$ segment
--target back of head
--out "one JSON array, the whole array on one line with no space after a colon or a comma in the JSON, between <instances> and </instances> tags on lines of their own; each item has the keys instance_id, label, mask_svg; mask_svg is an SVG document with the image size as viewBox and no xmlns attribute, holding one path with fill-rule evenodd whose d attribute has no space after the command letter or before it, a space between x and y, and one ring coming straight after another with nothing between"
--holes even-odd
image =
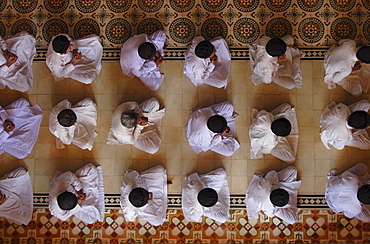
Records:
<instances>
[{"instance_id":1,"label":"back of head","mask_svg":"<svg viewBox=\"0 0 370 244\"><path fill-rule=\"evenodd\" d=\"M205 40L200 42L199 42L195 49L195 55L200 58L206 58L210 57L213 52L214 52L215 48L211 42Z\"/></svg>"},{"instance_id":2,"label":"back of head","mask_svg":"<svg viewBox=\"0 0 370 244\"><path fill-rule=\"evenodd\" d=\"M285 54L286 50L286 44L282 39L278 38L273 38L269 40L266 46L266 51L269 55L274 57L278 57L284 54Z\"/></svg>"},{"instance_id":3,"label":"back of head","mask_svg":"<svg viewBox=\"0 0 370 244\"><path fill-rule=\"evenodd\" d=\"M135 114L134 110L130 110L122 112L121 117L121 123L124 127L128 128L132 128L136 126L137 124L137 118L138 120L136 113Z\"/></svg>"},{"instance_id":4,"label":"back of head","mask_svg":"<svg viewBox=\"0 0 370 244\"><path fill-rule=\"evenodd\" d=\"M224 132L227 128L227 122L225 118L219 115L215 115L211 117L210 117L207 122L207 126L209 130L215 133L220 133Z\"/></svg>"},{"instance_id":5,"label":"back of head","mask_svg":"<svg viewBox=\"0 0 370 244\"><path fill-rule=\"evenodd\" d=\"M73 110L69 109L63 109L57 116L57 117L59 124L65 127L69 127L73 125L75 122L77 118L77 117Z\"/></svg>"},{"instance_id":6,"label":"back of head","mask_svg":"<svg viewBox=\"0 0 370 244\"><path fill-rule=\"evenodd\" d=\"M369 64L370 64L370 46L365 46L361 47L356 53L356 56L358 60L364 63Z\"/></svg>"},{"instance_id":7,"label":"back of head","mask_svg":"<svg viewBox=\"0 0 370 244\"><path fill-rule=\"evenodd\" d=\"M146 189L139 187L132 190L129 195L129 200L132 205L136 207L141 207L147 204L149 199L149 193Z\"/></svg>"},{"instance_id":8,"label":"back of head","mask_svg":"<svg viewBox=\"0 0 370 244\"><path fill-rule=\"evenodd\" d=\"M74 193L66 191L58 195L57 200L58 206L63 210L70 210L76 207L76 206L78 202L77 196Z\"/></svg>"},{"instance_id":9,"label":"back of head","mask_svg":"<svg viewBox=\"0 0 370 244\"><path fill-rule=\"evenodd\" d=\"M281 207L285 206L289 201L289 194L286 190L280 188L273 190L270 194L270 200L272 204L276 206Z\"/></svg>"},{"instance_id":10,"label":"back of head","mask_svg":"<svg viewBox=\"0 0 370 244\"><path fill-rule=\"evenodd\" d=\"M368 127L370 123L370 118L369 114L365 111L361 110L359 110L350 114L350 115L348 118L348 125L356 129L364 129Z\"/></svg>"},{"instance_id":11,"label":"back of head","mask_svg":"<svg viewBox=\"0 0 370 244\"><path fill-rule=\"evenodd\" d=\"M272 124L271 125L271 130L275 135L284 137L289 135L291 131L291 124L289 120L285 118L281 118L274 120Z\"/></svg>"},{"instance_id":12,"label":"back of head","mask_svg":"<svg viewBox=\"0 0 370 244\"><path fill-rule=\"evenodd\" d=\"M141 58L146 60L151 59L155 56L156 50L155 46L151 43L149 42L145 42L141 44L138 49L138 53Z\"/></svg>"},{"instance_id":13,"label":"back of head","mask_svg":"<svg viewBox=\"0 0 370 244\"><path fill-rule=\"evenodd\" d=\"M200 204L205 207L211 207L215 205L217 203L218 199L218 195L216 191L214 189L210 188L203 188L198 194L197 199Z\"/></svg>"},{"instance_id":14,"label":"back of head","mask_svg":"<svg viewBox=\"0 0 370 244\"><path fill-rule=\"evenodd\" d=\"M53 39L52 44L53 50L58 53L62 53L66 52L70 45L70 42L68 38L64 35L59 35Z\"/></svg>"},{"instance_id":15,"label":"back of head","mask_svg":"<svg viewBox=\"0 0 370 244\"><path fill-rule=\"evenodd\" d=\"M361 203L366 204L370 204L370 185L368 184L364 185L362 185L358 190L357 194L357 198Z\"/></svg>"}]
</instances>

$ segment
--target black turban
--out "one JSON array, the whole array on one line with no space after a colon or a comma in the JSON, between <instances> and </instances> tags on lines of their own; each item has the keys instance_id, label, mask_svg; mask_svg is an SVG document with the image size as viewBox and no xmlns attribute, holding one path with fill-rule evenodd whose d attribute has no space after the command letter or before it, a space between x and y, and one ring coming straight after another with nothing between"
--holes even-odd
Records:
<instances>
[{"instance_id":1,"label":"black turban","mask_svg":"<svg viewBox=\"0 0 370 244\"><path fill-rule=\"evenodd\" d=\"M364 63L369 64L370 64L370 46L364 46L362 47L357 51L356 56L358 60Z\"/></svg>"},{"instance_id":2,"label":"black turban","mask_svg":"<svg viewBox=\"0 0 370 244\"><path fill-rule=\"evenodd\" d=\"M350 114L350 115L348 118L348 125L356 129L364 129L368 127L370 123L370 118L369 114L365 111L361 110L359 110Z\"/></svg>"},{"instance_id":3,"label":"black turban","mask_svg":"<svg viewBox=\"0 0 370 244\"><path fill-rule=\"evenodd\" d=\"M145 42L141 44L138 49L138 53L141 58L146 60L151 59L155 56L156 52L156 48L155 47L152 43L149 42Z\"/></svg>"},{"instance_id":4,"label":"black turban","mask_svg":"<svg viewBox=\"0 0 370 244\"><path fill-rule=\"evenodd\" d=\"M58 195L57 200L58 206L63 210L70 210L74 208L75 208L78 203L78 199L76 195L75 194L71 192L66 191Z\"/></svg>"},{"instance_id":5,"label":"black turban","mask_svg":"<svg viewBox=\"0 0 370 244\"><path fill-rule=\"evenodd\" d=\"M70 42L67 37L63 35L58 35L60 36L55 37L52 42L53 50L58 53L62 53L66 52L70 45Z\"/></svg>"},{"instance_id":6,"label":"black turban","mask_svg":"<svg viewBox=\"0 0 370 244\"><path fill-rule=\"evenodd\" d=\"M282 39L278 38L273 38L269 40L266 46L266 50L269 55L274 57L278 57L282 55L286 52L286 44Z\"/></svg>"},{"instance_id":7,"label":"black turban","mask_svg":"<svg viewBox=\"0 0 370 244\"><path fill-rule=\"evenodd\" d=\"M224 132L227 128L227 122L225 118L219 115L214 115L208 119L207 124L208 129L215 133L220 133Z\"/></svg>"},{"instance_id":8,"label":"black turban","mask_svg":"<svg viewBox=\"0 0 370 244\"><path fill-rule=\"evenodd\" d=\"M211 207L215 205L217 203L218 199L218 195L216 191L214 189L210 188L204 188L199 192L197 197L198 201L202 206L207 207Z\"/></svg>"},{"instance_id":9,"label":"black turban","mask_svg":"<svg viewBox=\"0 0 370 244\"><path fill-rule=\"evenodd\" d=\"M59 124L65 127L69 127L72 126L75 122L77 118L77 117L73 110L69 109L64 109L59 113L57 117Z\"/></svg>"},{"instance_id":10,"label":"black turban","mask_svg":"<svg viewBox=\"0 0 370 244\"><path fill-rule=\"evenodd\" d=\"M141 207L147 204L147 203L149 199L149 193L146 189L139 187L132 190L129 195L129 200L132 205L136 207Z\"/></svg>"},{"instance_id":11,"label":"black turban","mask_svg":"<svg viewBox=\"0 0 370 244\"><path fill-rule=\"evenodd\" d=\"M272 124L271 125L271 129L272 131L275 135L284 137L289 135L291 131L291 124L289 120L285 118L280 118L275 120L274 120Z\"/></svg>"},{"instance_id":12,"label":"black turban","mask_svg":"<svg viewBox=\"0 0 370 244\"><path fill-rule=\"evenodd\" d=\"M270 199L271 203L275 205L275 206L282 207L286 205L289 201L289 195L287 191L283 189L279 188L274 190L270 193Z\"/></svg>"},{"instance_id":13,"label":"black turban","mask_svg":"<svg viewBox=\"0 0 370 244\"><path fill-rule=\"evenodd\" d=\"M215 48L211 42L205 40L198 43L198 44L195 49L195 53L197 57L202 58L206 58L210 57L213 52L214 52Z\"/></svg>"},{"instance_id":14,"label":"black turban","mask_svg":"<svg viewBox=\"0 0 370 244\"><path fill-rule=\"evenodd\" d=\"M360 202L364 204L370 204L370 185L368 184L361 186L358 191L357 193L357 197Z\"/></svg>"}]
</instances>

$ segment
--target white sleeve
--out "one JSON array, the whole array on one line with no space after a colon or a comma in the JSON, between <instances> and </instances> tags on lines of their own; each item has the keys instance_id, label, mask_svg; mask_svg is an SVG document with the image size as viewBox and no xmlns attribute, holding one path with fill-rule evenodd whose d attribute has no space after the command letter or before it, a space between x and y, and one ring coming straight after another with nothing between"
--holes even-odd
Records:
<instances>
[{"instance_id":1,"label":"white sleeve","mask_svg":"<svg viewBox=\"0 0 370 244\"><path fill-rule=\"evenodd\" d=\"M277 208L275 212L275 215L280 218L286 222L290 224L295 224L293 223L297 222L297 216L293 209L287 208Z\"/></svg>"}]
</instances>

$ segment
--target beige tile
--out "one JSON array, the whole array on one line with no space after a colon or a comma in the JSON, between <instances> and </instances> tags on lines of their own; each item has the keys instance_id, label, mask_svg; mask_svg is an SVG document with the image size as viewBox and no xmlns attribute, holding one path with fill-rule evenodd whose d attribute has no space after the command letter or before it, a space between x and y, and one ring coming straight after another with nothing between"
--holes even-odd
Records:
<instances>
[{"instance_id":1,"label":"beige tile","mask_svg":"<svg viewBox=\"0 0 370 244\"><path fill-rule=\"evenodd\" d=\"M321 176L316 176L315 179L315 194L320 195L324 195L325 193L325 186L327 181L327 177L322 176L320 177Z\"/></svg>"},{"instance_id":2,"label":"beige tile","mask_svg":"<svg viewBox=\"0 0 370 244\"><path fill-rule=\"evenodd\" d=\"M313 194L315 191L315 177L311 176L302 176L298 175L298 179L302 180L301 181L301 187L299 189L299 194L303 195L304 194Z\"/></svg>"},{"instance_id":3,"label":"beige tile","mask_svg":"<svg viewBox=\"0 0 370 244\"><path fill-rule=\"evenodd\" d=\"M248 187L249 181L250 181L248 176L242 175L244 176L234 176L231 178L231 185L230 182L229 180L229 188L231 186L232 192L234 192L245 193Z\"/></svg>"}]
</instances>

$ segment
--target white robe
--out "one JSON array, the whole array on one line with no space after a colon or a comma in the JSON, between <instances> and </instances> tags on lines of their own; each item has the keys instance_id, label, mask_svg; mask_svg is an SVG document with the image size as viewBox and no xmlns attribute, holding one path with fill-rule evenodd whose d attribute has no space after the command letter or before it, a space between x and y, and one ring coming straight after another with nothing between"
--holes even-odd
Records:
<instances>
[{"instance_id":1,"label":"white robe","mask_svg":"<svg viewBox=\"0 0 370 244\"><path fill-rule=\"evenodd\" d=\"M49 211L56 217L64 221L73 215L77 218L89 224L99 221L102 222L104 218L104 193L103 174L101 166L96 167L91 164L87 164L75 172L74 174L70 171L63 173L57 171L50 183L49 202ZM84 202L71 210L63 210L59 208L57 201L58 195L66 191L71 192L76 194L81 188L85 194L86 192L86 198Z\"/></svg>"},{"instance_id":2,"label":"white robe","mask_svg":"<svg viewBox=\"0 0 370 244\"><path fill-rule=\"evenodd\" d=\"M216 104L209 107L197 109L190 114L186 128L186 135L188 139L189 144L197 154L203 151L211 150L222 155L227 156L231 156L240 146L238 142L235 138L235 120L238 115L237 113L234 113L234 109L233 105L229 102L221 102L223 103ZM207 124L208 119L214 115L218 115L223 116L227 120L227 124L230 128L230 133L226 136L222 136L218 133L214 133L208 129Z\"/></svg>"},{"instance_id":3,"label":"white robe","mask_svg":"<svg viewBox=\"0 0 370 244\"><path fill-rule=\"evenodd\" d=\"M19 159L25 158L32 150L37 139L42 118L43 112L39 106L39 105L30 106L29 102L26 99L22 98L15 101L3 109L0 105L0 154L6 152L10 154ZM8 133L4 131L3 125L5 120L10 119L15 125L14 130Z\"/></svg>"},{"instance_id":4,"label":"white robe","mask_svg":"<svg viewBox=\"0 0 370 244\"><path fill-rule=\"evenodd\" d=\"M260 111L253 109L252 112L252 122L249 133L251 144L250 154L252 159L263 158L263 154L271 154L280 159L288 163L293 163L295 160L295 156L297 152L298 142L298 124L295 109L288 104L284 103L272 111L268 112L264 110ZM276 136L271 129L271 125L273 121L280 118L285 118L290 121L292 129L290 134L286 137Z\"/></svg>"},{"instance_id":5,"label":"white robe","mask_svg":"<svg viewBox=\"0 0 370 244\"><path fill-rule=\"evenodd\" d=\"M261 210L269 217L277 216L289 224L294 224L297 220L297 213L300 211L297 207L297 196L298 190L301 184L301 181L297 181L297 168L290 166L278 172L273 170L267 173L265 178L261 172L257 172L250 183L246 193L247 211L248 219L258 219L258 214ZM289 202L283 207L274 206L270 200L270 193L274 190L279 188L286 190L289 194Z\"/></svg>"},{"instance_id":6,"label":"white robe","mask_svg":"<svg viewBox=\"0 0 370 244\"><path fill-rule=\"evenodd\" d=\"M128 102L124 103L117 107L115 111L112 116L112 125L110 129L106 143L111 145L130 144L134 146L139 149L151 154L156 153L159 149L161 142L161 120L165 113L165 109L159 109L159 102L155 98L151 98L139 105L135 102ZM121 120L121 113L128 110L133 110L141 116L148 117L148 124L144 126L137 125L136 127L132 128L128 128L122 125Z\"/></svg>"},{"instance_id":7,"label":"white robe","mask_svg":"<svg viewBox=\"0 0 370 244\"><path fill-rule=\"evenodd\" d=\"M357 198L357 192L360 187L365 184L370 184L370 176L367 172L367 166L362 163L358 163L353 167L347 170L341 174L336 176L337 170L331 170L328 174L328 182L326 183L326 187L325 198L328 205L333 212L338 213L343 212L346 217L351 218L356 218L362 221L366 222L370 222L370 205L362 204Z\"/></svg>"},{"instance_id":8,"label":"white robe","mask_svg":"<svg viewBox=\"0 0 370 244\"><path fill-rule=\"evenodd\" d=\"M348 126L347 120L350 114L355 111L359 110L363 110L368 112L370 107L370 103L366 100L362 100L347 107L347 106L341 103L337 104L333 101L325 108L321 116L320 122L321 132L321 139L325 146L325 147L329 149L334 148L341 150L346 146L350 146L359 148L365 150L370 150L370 139L366 129L362 129L352 133L352 127Z\"/></svg>"},{"instance_id":9,"label":"white robe","mask_svg":"<svg viewBox=\"0 0 370 244\"><path fill-rule=\"evenodd\" d=\"M13 36L4 38L3 40L0 36L0 44L1 48L0 53L0 88L2 89L7 86L11 89L20 91L25 92L32 89L33 83L33 78L32 61L36 52L35 43L35 38L29 34L25 32L21 32ZM18 60L9 67L5 65L6 61L4 51L6 50L18 56Z\"/></svg>"},{"instance_id":10,"label":"white robe","mask_svg":"<svg viewBox=\"0 0 370 244\"><path fill-rule=\"evenodd\" d=\"M66 54L61 54L57 53L53 50L52 43L55 37L54 37L49 45L48 50L46 56L46 63L54 77L55 81L58 81L66 78L70 78L78 81L85 84L89 84L93 81L96 81L100 72L102 66L101 61L103 52L103 48L100 42L100 37L95 35L91 35L71 42L73 45L82 55L81 61L75 65L72 64L73 55L72 51ZM70 40L70 37L66 35Z\"/></svg>"},{"instance_id":11,"label":"white robe","mask_svg":"<svg viewBox=\"0 0 370 244\"><path fill-rule=\"evenodd\" d=\"M98 134L95 132L97 116L97 106L90 98L86 98L74 105L73 105L66 99L62 101L55 106L50 113L49 120L49 129L52 134L56 137L56 145L58 149L64 148L64 144L70 145L71 143L74 144L82 149L92 150L94 139ZM73 125L69 127L65 127L59 124L57 116L63 109L70 109L74 111L77 117L76 121Z\"/></svg>"},{"instance_id":12,"label":"white robe","mask_svg":"<svg viewBox=\"0 0 370 244\"><path fill-rule=\"evenodd\" d=\"M281 38L287 45L285 61L279 64L277 62L279 57L273 57L269 55L266 51L266 45L271 38L266 36L262 36L260 40L256 43L249 45L250 58L250 62L252 73L252 80L255 85L258 85L262 83L268 83L274 82L279 85L287 89L300 88L302 84L302 76L300 66L300 59L304 57L304 53L303 53L293 46L294 44L294 40L292 36L288 35Z\"/></svg>"},{"instance_id":13,"label":"white robe","mask_svg":"<svg viewBox=\"0 0 370 244\"><path fill-rule=\"evenodd\" d=\"M227 221L229 217L230 203L230 194L227 180L226 176L226 172L223 168L219 168L208 173L201 175L195 173L185 177L183 185L182 194L182 208L185 218L185 220L193 222L202 222L202 216L204 216L213 219L221 223L223 223ZM197 198L198 194L203 188L211 188L215 190L218 194L218 200L216 204L211 207L204 207L198 202Z\"/></svg>"},{"instance_id":14,"label":"white robe","mask_svg":"<svg viewBox=\"0 0 370 244\"><path fill-rule=\"evenodd\" d=\"M352 40L344 39L339 41L338 46L332 46L328 51L325 56L324 65L326 72L324 80L327 85L328 83L328 88L332 89L336 88L336 84L340 85L344 89L350 93L355 96L362 94L362 92L367 92L369 88L370 70L370 64L361 63L361 67L360 70L352 71L352 69L355 64L357 60L356 54L357 50L356 47L356 43Z\"/></svg>"},{"instance_id":15,"label":"white robe","mask_svg":"<svg viewBox=\"0 0 370 244\"><path fill-rule=\"evenodd\" d=\"M200 86L206 84L219 88L226 88L230 71L231 61L231 54L229 50L226 42L223 38L219 37L215 38L211 42L215 47L217 57L218 57L216 65L212 63L209 58L204 59L198 58L195 54L195 49L199 42L203 41L204 37L198 36L193 39L192 43L185 54L184 73L192 82L196 86Z\"/></svg>"},{"instance_id":16,"label":"white robe","mask_svg":"<svg viewBox=\"0 0 370 244\"><path fill-rule=\"evenodd\" d=\"M145 42L149 42L153 44L158 52L164 57L164 43L166 39L166 35L163 30L159 30L148 36L149 35L144 34L136 35L127 40L123 45L121 49L121 53L120 62L122 70L122 73L132 78L137 77L141 80L146 87L153 91L157 90L160 86L163 80L164 76L160 71L160 67L156 65L154 60L145 60L140 57L138 53L138 49L141 44Z\"/></svg>"},{"instance_id":17,"label":"white robe","mask_svg":"<svg viewBox=\"0 0 370 244\"><path fill-rule=\"evenodd\" d=\"M124 176L124 180L121 186L121 195L120 202L123 212L126 221L134 221L136 217L138 217L147 221L151 224L155 226L159 226L166 220L167 200L167 178L166 171L160 164L139 174L136 170L131 169L127 170ZM153 194L152 200L142 207L138 208L132 205L129 200L130 191L138 187L140 187L145 189Z\"/></svg>"},{"instance_id":18,"label":"white robe","mask_svg":"<svg viewBox=\"0 0 370 244\"><path fill-rule=\"evenodd\" d=\"M28 172L24 168L20 167L15 170L9 173L4 175L0 180L0 192L6 195L6 201L0 205L0 217L6 218L7 220L19 225L27 225L32 218L33 210L33 192L31 180Z\"/></svg>"}]
</instances>

